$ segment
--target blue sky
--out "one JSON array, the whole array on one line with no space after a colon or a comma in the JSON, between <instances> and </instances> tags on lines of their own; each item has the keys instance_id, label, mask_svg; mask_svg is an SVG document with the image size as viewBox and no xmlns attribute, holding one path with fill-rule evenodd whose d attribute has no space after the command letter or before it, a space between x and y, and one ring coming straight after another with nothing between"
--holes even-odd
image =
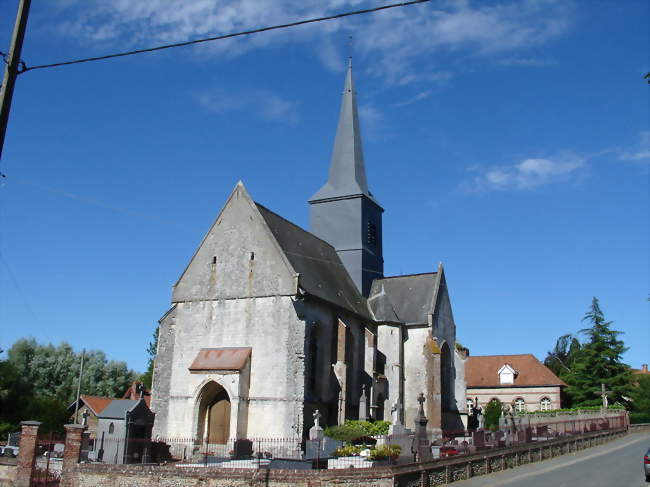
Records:
<instances>
[{"instance_id":1,"label":"blue sky","mask_svg":"<svg viewBox=\"0 0 650 487\"><path fill-rule=\"evenodd\" d=\"M542 360L558 336L582 329L581 319L594 295L600 299L603 310L630 348L624 359L634 367L650 362L648 199L650 152L648 85L647 1L520 1L444 1L211 44L101 62L29 72L19 77L0 171L7 175L0 188L0 347L6 349L20 336L100 350L140 371L146 367L145 349L159 317L168 309L171 288L239 178L257 201L304 227L308 227L308 199L325 181L343 86L349 35L353 36L354 63L369 185L384 208L385 274L428 272L444 262L460 340L475 354L533 353ZM23 55L28 66L225 33L383 4L360 0L129 1L34 0ZM0 42L9 45L17 0L1 0Z\"/></svg>"}]
</instances>

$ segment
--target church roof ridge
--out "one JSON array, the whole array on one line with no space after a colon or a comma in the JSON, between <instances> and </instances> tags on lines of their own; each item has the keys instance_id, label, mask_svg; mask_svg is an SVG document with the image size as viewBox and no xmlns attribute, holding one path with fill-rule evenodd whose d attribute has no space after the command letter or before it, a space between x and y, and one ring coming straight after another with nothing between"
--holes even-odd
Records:
<instances>
[{"instance_id":1,"label":"church roof ridge","mask_svg":"<svg viewBox=\"0 0 650 487\"><path fill-rule=\"evenodd\" d=\"M517 357L530 356L534 357L538 360L533 353L524 353L522 354L501 354L481 355L472 355L472 357L499 357L503 358L512 357Z\"/></svg>"},{"instance_id":2,"label":"church roof ridge","mask_svg":"<svg viewBox=\"0 0 650 487\"><path fill-rule=\"evenodd\" d=\"M413 277L429 275L435 275L439 272L435 271L432 271L434 272L428 272L418 273L399 275L389 276L385 276L381 278L378 278L378 280L383 280L408 277Z\"/></svg>"}]
</instances>

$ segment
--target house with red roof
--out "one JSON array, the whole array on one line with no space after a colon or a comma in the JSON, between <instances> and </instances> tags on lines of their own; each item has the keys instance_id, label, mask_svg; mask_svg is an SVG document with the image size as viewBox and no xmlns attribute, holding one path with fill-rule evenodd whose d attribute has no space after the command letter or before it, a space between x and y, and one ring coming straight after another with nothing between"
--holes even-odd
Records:
<instances>
[{"instance_id":1,"label":"house with red roof","mask_svg":"<svg viewBox=\"0 0 650 487\"><path fill-rule=\"evenodd\" d=\"M98 417L110 403L119 398L85 395L80 395L78 403L76 401L68 406L69 421L73 424L85 424L91 439L95 439L98 422ZM139 381L133 381L123 395L121 399L125 399L137 401L142 396L148 408L149 407L151 398L151 392Z\"/></svg>"},{"instance_id":2,"label":"house with red roof","mask_svg":"<svg viewBox=\"0 0 650 487\"><path fill-rule=\"evenodd\" d=\"M567 385L532 354L512 355L470 356L465 363L465 377L467 385L467 403L469 411L477 402L479 407L483 408L493 399L497 399L503 403L510 405L516 410L521 412L526 411L561 409L561 389Z\"/></svg>"}]
</instances>

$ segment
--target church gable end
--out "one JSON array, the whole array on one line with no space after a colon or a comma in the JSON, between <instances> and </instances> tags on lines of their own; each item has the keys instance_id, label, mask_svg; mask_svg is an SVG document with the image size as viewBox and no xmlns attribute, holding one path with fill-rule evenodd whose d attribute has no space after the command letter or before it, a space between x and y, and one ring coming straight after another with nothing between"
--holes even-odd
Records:
<instances>
[{"instance_id":1,"label":"church gable end","mask_svg":"<svg viewBox=\"0 0 650 487\"><path fill-rule=\"evenodd\" d=\"M242 183L238 183L224 207L192 258L189 264L173 289L172 302L193 301L296 294L296 278L292 269Z\"/></svg>"}]
</instances>

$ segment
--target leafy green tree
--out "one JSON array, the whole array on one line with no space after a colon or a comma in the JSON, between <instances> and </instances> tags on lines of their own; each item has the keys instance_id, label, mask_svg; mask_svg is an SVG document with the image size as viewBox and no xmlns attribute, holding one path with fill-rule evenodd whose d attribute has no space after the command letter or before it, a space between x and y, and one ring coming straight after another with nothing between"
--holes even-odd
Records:
<instances>
[{"instance_id":1,"label":"leafy green tree","mask_svg":"<svg viewBox=\"0 0 650 487\"><path fill-rule=\"evenodd\" d=\"M485 428L494 431L498 430L499 426L499 421L503 408L501 401L495 398L490 401L483 410Z\"/></svg>"},{"instance_id":2,"label":"leafy green tree","mask_svg":"<svg viewBox=\"0 0 650 487\"><path fill-rule=\"evenodd\" d=\"M623 396L629 396L631 375L629 367L622 362L622 355L627 350L623 341L618 338L623 332L610 329L612 322L606 321L600 307L598 299L594 297L590 307L583 319L592 326L579 331L587 337L587 341L583 344L579 353L572 364L570 372L561 375L568 385L567 392L571 398L575 407L588 406L597 406L602 404L601 391L601 384L605 384L606 390L611 391L608 397L610 403L623 400Z\"/></svg>"},{"instance_id":3,"label":"leafy green tree","mask_svg":"<svg viewBox=\"0 0 650 487\"><path fill-rule=\"evenodd\" d=\"M571 334L566 334L558 338L553 349L547 353L544 363L548 368L560 378L570 372L574 362L578 357L582 347L578 338Z\"/></svg>"},{"instance_id":4,"label":"leafy green tree","mask_svg":"<svg viewBox=\"0 0 650 487\"><path fill-rule=\"evenodd\" d=\"M140 378L140 379L146 388L151 389L152 385L153 372L155 363L155 359L157 352L158 340L159 328L157 327L154 332L152 337L152 341L148 344L147 351L148 357L149 355L147 370Z\"/></svg>"},{"instance_id":5,"label":"leafy green tree","mask_svg":"<svg viewBox=\"0 0 650 487\"><path fill-rule=\"evenodd\" d=\"M56 398L64 403L69 404L75 400L81 359L81 354L75 353L71 346L64 342L55 347L51 344L45 345L38 344L34 338L18 340L8 351L8 361L16 370L32 387L37 394ZM84 359L84 371L81 390L84 394L112 397L120 396L128 387L137 375L127 368L126 362L108 361L103 351L94 350L86 353Z\"/></svg>"},{"instance_id":6,"label":"leafy green tree","mask_svg":"<svg viewBox=\"0 0 650 487\"><path fill-rule=\"evenodd\" d=\"M81 355L74 352L71 346L64 342L57 346L39 344L32 338L18 340L7 352L7 359L0 361L0 435L19 430L19 422L23 420L37 420L42 422L42 431L60 431L67 418L67 406L74 402L76 395ZM93 350L85 354L81 392L85 394L112 397L120 397L137 376L124 362L108 361L103 351Z\"/></svg>"},{"instance_id":7,"label":"leafy green tree","mask_svg":"<svg viewBox=\"0 0 650 487\"><path fill-rule=\"evenodd\" d=\"M633 378L630 394L630 398L632 399L632 411L630 415L632 423L650 423L650 375L639 375Z\"/></svg>"}]
</instances>

